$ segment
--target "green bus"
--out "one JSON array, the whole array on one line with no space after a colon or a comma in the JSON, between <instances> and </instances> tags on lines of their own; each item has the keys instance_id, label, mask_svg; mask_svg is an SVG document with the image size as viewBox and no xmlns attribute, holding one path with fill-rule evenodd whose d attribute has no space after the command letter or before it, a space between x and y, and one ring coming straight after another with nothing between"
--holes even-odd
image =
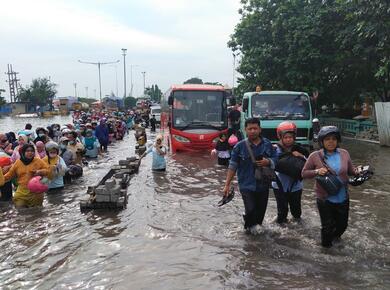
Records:
<instances>
[{"instance_id":1,"label":"green bus","mask_svg":"<svg viewBox=\"0 0 390 290\"><path fill-rule=\"evenodd\" d=\"M262 136L269 139L272 143L278 141L276 129L279 124L284 121L291 121L295 123L298 129L296 140L298 143L312 147L313 138L312 117L313 117L310 99L307 93L290 91L263 91L259 92L248 92L244 94L242 102L241 125L241 130L245 138L246 137L244 124L247 118L256 117L261 120Z\"/></svg>"}]
</instances>

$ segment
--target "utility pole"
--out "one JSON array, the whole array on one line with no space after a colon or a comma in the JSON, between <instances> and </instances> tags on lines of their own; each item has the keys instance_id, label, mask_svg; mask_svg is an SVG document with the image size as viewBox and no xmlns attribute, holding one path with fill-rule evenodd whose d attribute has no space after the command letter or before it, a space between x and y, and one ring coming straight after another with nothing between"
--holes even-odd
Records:
<instances>
[{"instance_id":1,"label":"utility pole","mask_svg":"<svg viewBox=\"0 0 390 290\"><path fill-rule=\"evenodd\" d=\"M236 58L237 54L236 55L233 51L233 76L232 91L232 95L234 98L234 94L235 80L235 66L236 60L235 62Z\"/></svg>"},{"instance_id":2,"label":"utility pole","mask_svg":"<svg viewBox=\"0 0 390 290\"><path fill-rule=\"evenodd\" d=\"M91 64L96 65L98 66L99 84L99 89L100 103L102 100L101 83L101 66L104 65L118 63L119 61L119 60L112 62L104 62L106 63L98 62L87 62L79 60L77 61L84 64Z\"/></svg>"},{"instance_id":3,"label":"utility pole","mask_svg":"<svg viewBox=\"0 0 390 290\"><path fill-rule=\"evenodd\" d=\"M86 93L86 98L88 98L88 86L85 87Z\"/></svg>"},{"instance_id":4,"label":"utility pole","mask_svg":"<svg viewBox=\"0 0 390 290\"><path fill-rule=\"evenodd\" d=\"M130 64L130 73L131 83L131 87L130 96L134 97L133 96L133 86L134 88L133 81L133 69L132 71L133 67L139 66L135 64Z\"/></svg>"},{"instance_id":5,"label":"utility pole","mask_svg":"<svg viewBox=\"0 0 390 290\"><path fill-rule=\"evenodd\" d=\"M17 74L19 74L18 72L14 72L11 64L7 64L8 72L4 73L8 75L8 79L10 96L10 101L12 102L16 102L16 98L18 93L18 81L20 81L21 80L16 78Z\"/></svg>"},{"instance_id":6,"label":"utility pole","mask_svg":"<svg viewBox=\"0 0 390 290\"><path fill-rule=\"evenodd\" d=\"M127 49L123 48L122 49L121 48L123 57L124 69L124 98L126 98L126 55Z\"/></svg>"},{"instance_id":7,"label":"utility pole","mask_svg":"<svg viewBox=\"0 0 390 290\"><path fill-rule=\"evenodd\" d=\"M144 74L143 75L143 95L145 95L145 76L146 72L144 71L140 73Z\"/></svg>"},{"instance_id":8,"label":"utility pole","mask_svg":"<svg viewBox=\"0 0 390 290\"><path fill-rule=\"evenodd\" d=\"M115 68L115 76L116 92L116 97L120 96L119 95L118 90L118 78L117 69L117 65L112 65L114 66L110 66Z\"/></svg>"},{"instance_id":9,"label":"utility pole","mask_svg":"<svg viewBox=\"0 0 390 290\"><path fill-rule=\"evenodd\" d=\"M74 83L75 97L76 99L77 97L77 83Z\"/></svg>"}]
</instances>

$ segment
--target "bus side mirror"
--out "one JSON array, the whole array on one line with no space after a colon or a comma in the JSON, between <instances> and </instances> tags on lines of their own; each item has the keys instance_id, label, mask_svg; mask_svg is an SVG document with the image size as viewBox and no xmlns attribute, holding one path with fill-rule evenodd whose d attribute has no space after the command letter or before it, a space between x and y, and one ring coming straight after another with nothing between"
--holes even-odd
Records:
<instances>
[{"instance_id":1,"label":"bus side mirror","mask_svg":"<svg viewBox=\"0 0 390 290\"><path fill-rule=\"evenodd\" d=\"M168 105L171 106L173 105L173 96L171 93L168 98Z\"/></svg>"},{"instance_id":2,"label":"bus side mirror","mask_svg":"<svg viewBox=\"0 0 390 290\"><path fill-rule=\"evenodd\" d=\"M247 112L248 110L249 100L248 98L244 98L243 101L242 106L242 110L243 112Z\"/></svg>"}]
</instances>

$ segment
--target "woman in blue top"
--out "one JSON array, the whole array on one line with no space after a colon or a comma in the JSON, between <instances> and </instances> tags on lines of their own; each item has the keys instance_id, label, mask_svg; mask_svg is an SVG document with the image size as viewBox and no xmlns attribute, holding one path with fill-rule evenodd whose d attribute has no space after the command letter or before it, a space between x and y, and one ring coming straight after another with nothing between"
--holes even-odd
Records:
<instances>
[{"instance_id":1,"label":"woman in blue top","mask_svg":"<svg viewBox=\"0 0 390 290\"><path fill-rule=\"evenodd\" d=\"M166 146L162 144L163 139L162 135L158 135L156 139L156 141L154 145L149 147L141 156L141 159L151 152L153 153L152 170L155 171L165 171L166 169L166 165L165 156L167 152Z\"/></svg>"}]
</instances>

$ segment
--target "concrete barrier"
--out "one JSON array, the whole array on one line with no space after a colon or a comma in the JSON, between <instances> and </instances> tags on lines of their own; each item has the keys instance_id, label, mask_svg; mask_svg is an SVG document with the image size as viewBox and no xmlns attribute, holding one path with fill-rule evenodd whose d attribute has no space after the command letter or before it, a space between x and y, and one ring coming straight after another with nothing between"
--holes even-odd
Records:
<instances>
[{"instance_id":1,"label":"concrete barrier","mask_svg":"<svg viewBox=\"0 0 390 290\"><path fill-rule=\"evenodd\" d=\"M390 102L375 102L375 107L377 123L379 138L380 145L385 146L390 146Z\"/></svg>"}]
</instances>

